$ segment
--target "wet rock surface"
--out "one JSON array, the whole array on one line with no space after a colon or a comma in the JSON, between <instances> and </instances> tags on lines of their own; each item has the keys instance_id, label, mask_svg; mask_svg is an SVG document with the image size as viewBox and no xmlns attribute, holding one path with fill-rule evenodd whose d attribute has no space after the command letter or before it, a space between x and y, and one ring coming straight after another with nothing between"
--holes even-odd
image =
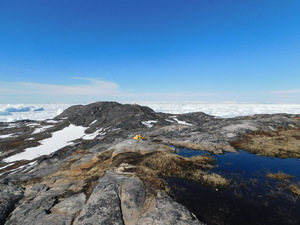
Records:
<instances>
[{"instance_id":1,"label":"wet rock surface","mask_svg":"<svg viewBox=\"0 0 300 225\"><path fill-rule=\"evenodd\" d=\"M282 145L292 137L294 155L299 154L300 148L299 143L300 115L277 114L271 115L257 115L224 119L208 115L204 113L172 114L156 113L150 108L137 105L124 105L114 102L98 102L84 106L75 106L71 107L52 120L40 121L22 121L11 123L0 123L0 224L14 225L51 224L123 224L127 225L140 224L203 224L193 214L166 194L161 174L177 174L157 171L147 163L151 162L151 157L164 157L174 150L173 146L183 147L199 150L205 150L219 154L225 152L235 152L239 147L248 148L239 144L248 139L248 147L251 151L251 142L264 142L264 137L277 136L277 141L268 143L269 148L274 148L280 140ZM5 161L8 157L19 154L27 149L42 145L46 139L51 139L54 132L65 129L71 125L84 129L83 136L68 140L68 145L60 149L54 149L50 155L40 155L29 160ZM207 160L203 158L188 162L178 156L173 156L179 166L185 166L184 170L199 168L199 175L203 178L210 167L199 166L200 161ZM134 140L133 137L139 133L146 140ZM279 148L275 151L283 152ZM260 139L254 140L258 135ZM177 176L182 176L178 171ZM292 136L282 139L288 135ZM142 175L148 177L138 177Z\"/></svg>"}]
</instances>

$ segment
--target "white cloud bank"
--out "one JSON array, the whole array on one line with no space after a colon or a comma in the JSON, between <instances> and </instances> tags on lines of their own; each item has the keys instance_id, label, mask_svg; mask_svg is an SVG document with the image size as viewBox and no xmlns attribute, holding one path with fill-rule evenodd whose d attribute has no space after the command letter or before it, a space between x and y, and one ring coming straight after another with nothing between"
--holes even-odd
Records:
<instances>
[{"instance_id":1,"label":"white cloud bank","mask_svg":"<svg viewBox=\"0 0 300 225\"><path fill-rule=\"evenodd\" d=\"M70 103L80 103L98 101L183 101L194 101L217 102L223 102L228 101L254 103L300 103L300 89L265 92L237 92L233 91L227 92L222 91L216 92L193 92L192 90L187 92L180 91L170 92L129 92L122 88L116 83L109 81L99 79L78 77L71 78L78 80L80 84L64 85L51 84L28 82L0 82L0 103L47 103L51 102Z\"/></svg>"},{"instance_id":2,"label":"white cloud bank","mask_svg":"<svg viewBox=\"0 0 300 225\"><path fill-rule=\"evenodd\" d=\"M119 87L119 85L112 82L100 80L85 78L79 78L77 77L73 79L87 80L90 83L83 85L54 85L37 83L29 82L19 82L14 84L19 87L19 91L25 94L30 94L51 95L62 95L66 96L66 95L70 96L83 95L99 95L103 96L116 95L121 94Z\"/></svg>"},{"instance_id":3,"label":"white cloud bank","mask_svg":"<svg viewBox=\"0 0 300 225\"><path fill-rule=\"evenodd\" d=\"M81 98L89 99L89 97L93 98L97 98L100 100L104 98L112 100L173 100L186 100L191 98L196 99L201 97L214 96L218 95L218 93L202 92L204 93L190 92L185 92L151 93L134 93L122 90L120 86L113 82L98 79L78 77L74 77L71 79L82 80L86 84L74 85L58 85L28 82L0 83L0 95L5 96L8 98L11 96L19 97L30 96L37 96L42 97L45 99L48 97L54 98L58 98L62 97L65 99L69 98L73 101L77 99L83 99Z\"/></svg>"},{"instance_id":4,"label":"white cloud bank","mask_svg":"<svg viewBox=\"0 0 300 225\"><path fill-rule=\"evenodd\" d=\"M300 94L300 89L292 89L290 90L285 90L273 91L269 93L271 94Z\"/></svg>"}]
</instances>

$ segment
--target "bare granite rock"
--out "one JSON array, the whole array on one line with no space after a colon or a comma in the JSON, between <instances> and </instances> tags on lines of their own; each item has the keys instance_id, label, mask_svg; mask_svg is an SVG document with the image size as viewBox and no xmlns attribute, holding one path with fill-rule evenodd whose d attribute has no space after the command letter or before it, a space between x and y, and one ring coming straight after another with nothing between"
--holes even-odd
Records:
<instances>
[{"instance_id":1,"label":"bare granite rock","mask_svg":"<svg viewBox=\"0 0 300 225\"><path fill-rule=\"evenodd\" d=\"M113 150L113 157L114 157L119 154L126 152L136 152L142 154L146 154L158 151L163 151L170 150L174 149L172 148L167 145L163 144L159 144L153 145L154 144L149 141L145 140L138 140L128 139L130 140L126 140L108 149L109 150Z\"/></svg>"},{"instance_id":2,"label":"bare granite rock","mask_svg":"<svg viewBox=\"0 0 300 225\"><path fill-rule=\"evenodd\" d=\"M44 223L41 221L49 221L48 224L53 220L49 220L49 216L51 208L55 205L57 201L56 196L62 193L58 190L52 190L43 185L39 185L31 187L29 187L25 191L24 197L20 203L21 203L12 213L5 225L17 225L15 224L32 225L47 224L46 222ZM71 217L67 216L61 221L66 221L65 219ZM60 222L56 224L64 224ZM50 216L54 218L54 215ZM33 193L36 192L36 194Z\"/></svg>"},{"instance_id":3,"label":"bare granite rock","mask_svg":"<svg viewBox=\"0 0 300 225\"><path fill-rule=\"evenodd\" d=\"M80 211L83 207L86 201L86 196L84 193L80 193L80 194L75 195L67 198L61 201L53 207L51 208L51 212L54 213L66 214L73 215Z\"/></svg>"},{"instance_id":4,"label":"bare granite rock","mask_svg":"<svg viewBox=\"0 0 300 225\"><path fill-rule=\"evenodd\" d=\"M22 198L24 194L23 190L20 186L14 185L9 182L4 180L5 181L0 182L0 224L4 224L9 213L14 209L18 202L18 200Z\"/></svg>"},{"instance_id":5,"label":"bare granite rock","mask_svg":"<svg viewBox=\"0 0 300 225\"><path fill-rule=\"evenodd\" d=\"M126 225L133 225L137 224L138 221L144 204L146 191L144 186L142 182L138 178L134 177L135 178L129 177L131 178L123 179L122 182L121 186L119 190L119 194L121 202L121 207L123 216L123 220Z\"/></svg>"},{"instance_id":6,"label":"bare granite rock","mask_svg":"<svg viewBox=\"0 0 300 225\"><path fill-rule=\"evenodd\" d=\"M171 225L175 224L182 225L204 225L204 223L200 222L196 217L183 206L173 200L173 199L166 195L162 195L160 193L158 197L156 200L156 205L154 209L143 214L138 223L138 225L150 225L154 224L159 225Z\"/></svg>"},{"instance_id":7,"label":"bare granite rock","mask_svg":"<svg viewBox=\"0 0 300 225\"><path fill-rule=\"evenodd\" d=\"M119 175L115 174L112 172L108 172L104 177L100 179L98 183L94 189L86 204L83 208L78 217L74 223L74 225L78 225L109 224L124 224L122 215L121 202L119 195L119 186L123 179L126 179L126 177Z\"/></svg>"}]
</instances>

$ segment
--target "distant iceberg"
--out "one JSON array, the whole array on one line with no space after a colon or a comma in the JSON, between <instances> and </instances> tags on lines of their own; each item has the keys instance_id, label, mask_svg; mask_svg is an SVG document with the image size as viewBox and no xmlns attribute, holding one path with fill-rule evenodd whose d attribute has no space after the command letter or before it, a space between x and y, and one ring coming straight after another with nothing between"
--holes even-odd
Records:
<instances>
[{"instance_id":1,"label":"distant iceberg","mask_svg":"<svg viewBox=\"0 0 300 225\"><path fill-rule=\"evenodd\" d=\"M21 106L17 107L8 107L4 110L10 113L22 112L38 111L44 111L44 108L43 107L37 108L36 108L33 106ZM10 115L12 114L8 114Z\"/></svg>"},{"instance_id":2,"label":"distant iceberg","mask_svg":"<svg viewBox=\"0 0 300 225\"><path fill-rule=\"evenodd\" d=\"M30 120L35 120L39 121L47 119L52 119L67 108L73 105L71 104L0 104L0 123L3 122L12 122L16 121L29 119ZM6 109L10 109L10 113L8 110Z\"/></svg>"},{"instance_id":3,"label":"distant iceberg","mask_svg":"<svg viewBox=\"0 0 300 225\"><path fill-rule=\"evenodd\" d=\"M41 108L34 109L33 111L44 111L44 108L41 107Z\"/></svg>"},{"instance_id":4,"label":"distant iceberg","mask_svg":"<svg viewBox=\"0 0 300 225\"><path fill-rule=\"evenodd\" d=\"M9 111L5 110L6 111L0 111L0 114L1 116L12 115Z\"/></svg>"},{"instance_id":5,"label":"distant iceberg","mask_svg":"<svg viewBox=\"0 0 300 225\"><path fill-rule=\"evenodd\" d=\"M7 108L6 111L11 112L9 113L14 112L27 112L31 111L34 107L30 106L31 107L17 107L19 108L11 107Z\"/></svg>"}]
</instances>

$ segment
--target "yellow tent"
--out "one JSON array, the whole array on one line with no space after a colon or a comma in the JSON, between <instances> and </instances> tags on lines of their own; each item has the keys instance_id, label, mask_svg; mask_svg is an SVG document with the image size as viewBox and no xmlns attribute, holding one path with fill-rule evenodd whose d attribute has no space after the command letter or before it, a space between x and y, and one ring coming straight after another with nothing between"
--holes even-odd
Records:
<instances>
[{"instance_id":1,"label":"yellow tent","mask_svg":"<svg viewBox=\"0 0 300 225\"><path fill-rule=\"evenodd\" d=\"M139 134L137 135L135 135L133 139L136 140L144 140L147 139Z\"/></svg>"}]
</instances>

